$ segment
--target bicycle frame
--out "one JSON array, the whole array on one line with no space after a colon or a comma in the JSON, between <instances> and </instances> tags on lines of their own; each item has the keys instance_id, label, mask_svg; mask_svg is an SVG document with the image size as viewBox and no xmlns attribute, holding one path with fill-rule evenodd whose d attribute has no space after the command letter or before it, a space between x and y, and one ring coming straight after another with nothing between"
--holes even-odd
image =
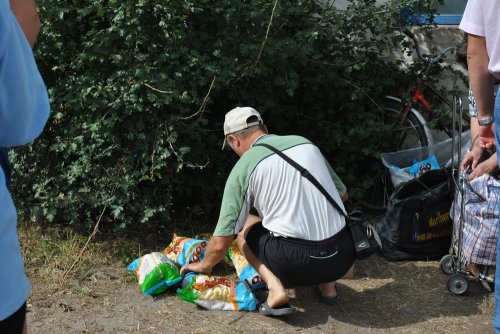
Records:
<instances>
[{"instance_id":1,"label":"bicycle frame","mask_svg":"<svg viewBox=\"0 0 500 334\"><path fill-rule=\"evenodd\" d=\"M432 83L430 76L432 68L450 51L455 47L450 47L443 50L436 56L422 55L418 42L413 33L403 26L402 30L414 43L417 56L424 66L414 83L416 87L412 87L404 100L387 94L384 112L389 116L383 118L384 122L390 122L394 136L390 143L397 147L393 151L414 149L434 145L434 139L445 140L441 137L447 137L451 138L453 149L455 145L455 135L456 115L460 114L460 120L462 116L461 100L456 98L452 100L444 96ZM393 188L389 170L381 162L377 173L372 184L367 188L366 192L360 200L361 205L373 212L379 213L384 212ZM453 116L450 120L446 117L437 117L436 110L431 104L430 100L435 102L449 110L448 115ZM428 99L431 93L433 99ZM457 139L461 141L461 135ZM459 122L460 127L463 122ZM432 120L433 124L428 123ZM462 133L461 129L457 132Z\"/></svg>"},{"instance_id":2,"label":"bicycle frame","mask_svg":"<svg viewBox=\"0 0 500 334\"><path fill-rule=\"evenodd\" d=\"M416 102L423 106L426 111L430 114L432 113L432 107L430 103L424 95L424 91L427 87L438 99L446 105L451 108L453 103L445 97L434 87L430 85L421 78L417 79L417 87L415 91L412 96L411 101L408 102L403 110L401 121L402 125L409 112L413 107ZM441 120L438 120L438 124L440 129L444 131L449 137L452 137L452 132L443 124Z\"/></svg>"},{"instance_id":3,"label":"bicycle frame","mask_svg":"<svg viewBox=\"0 0 500 334\"><path fill-rule=\"evenodd\" d=\"M441 59L446 54L455 47L449 47L440 52L440 54L434 57L424 57L421 52L419 44L413 33L403 26L402 31L413 40L417 56L427 67L421 72L417 81L417 87L410 100L403 109L401 120L401 124L403 124L409 112L414 106L415 102L421 105L431 116L432 112L432 107L430 103L424 95L424 90L429 89L437 98L451 109L453 109L453 105L451 101L444 96L434 87L427 82L428 76L433 65ZM438 119L437 122L438 128L446 133L449 137L453 137L453 131L446 127L442 121ZM454 110L450 111L454 113Z\"/></svg>"}]
</instances>

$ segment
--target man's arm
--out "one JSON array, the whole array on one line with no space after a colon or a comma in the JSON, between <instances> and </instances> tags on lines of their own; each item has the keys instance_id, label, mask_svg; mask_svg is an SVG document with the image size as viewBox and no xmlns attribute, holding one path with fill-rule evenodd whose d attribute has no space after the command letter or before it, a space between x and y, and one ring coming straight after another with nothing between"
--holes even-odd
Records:
<instances>
[{"instance_id":1,"label":"man's arm","mask_svg":"<svg viewBox=\"0 0 500 334\"><path fill-rule=\"evenodd\" d=\"M234 235L230 236L213 236L210 240L208 244L206 249L204 258L202 261L185 265L180 270L181 276L190 271L205 274L210 274L214 266L222 260L225 256L227 251L231 245L234 240Z\"/></svg>"},{"instance_id":2,"label":"man's arm","mask_svg":"<svg viewBox=\"0 0 500 334\"><path fill-rule=\"evenodd\" d=\"M470 131L472 144L470 150L470 152L465 155L461 163L460 169L463 170L467 165L471 165L471 169L474 170L478 164L481 158L484 149L480 147L479 142L479 127L478 121L476 117L470 117Z\"/></svg>"},{"instance_id":3,"label":"man's arm","mask_svg":"<svg viewBox=\"0 0 500 334\"><path fill-rule=\"evenodd\" d=\"M35 2L34 0L10 0L11 9L20 25L31 47L33 47L35 43L38 34L40 30L41 26Z\"/></svg>"},{"instance_id":4,"label":"man's arm","mask_svg":"<svg viewBox=\"0 0 500 334\"><path fill-rule=\"evenodd\" d=\"M8 147L21 145L31 141L39 135L47 121L50 110L49 100L46 88L36 65L32 50L27 42L26 36L8 1L0 1L0 16L2 36L0 46L0 81L5 84L0 85L0 99L1 103L0 114L0 123L2 127L0 134L0 146ZM4 37L8 27L9 38Z\"/></svg>"},{"instance_id":5,"label":"man's arm","mask_svg":"<svg viewBox=\"0 0 500 334\"><path fill-rule=\"evenodd\" d=\"M485 37L469 34L468 39L467 57L468 65L469 78L478 111L478 119L493 115L494 97L494 80L488 70L489 57L487 53ZM490 148L494 146L494 142L493 125L479 126L479 142L481 147L486 148Z\"/></svg>"}]
</instances>

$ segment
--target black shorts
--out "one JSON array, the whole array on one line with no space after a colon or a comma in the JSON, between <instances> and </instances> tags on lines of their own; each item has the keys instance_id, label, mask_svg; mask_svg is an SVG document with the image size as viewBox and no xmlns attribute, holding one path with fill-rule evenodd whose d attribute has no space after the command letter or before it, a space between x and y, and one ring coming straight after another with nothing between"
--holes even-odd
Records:
<instances>
[{"instance_id":1,"label":"black shorts","mask_svg":"<svg viewBox=\"0 0 500 334\"><path fill-rule=\"evenodd\" d=\"M346 226L337 234L327 239L319 241L310 241L299 239L274 236L258 222L251 228L246 237L246 241L250 248L260 261L265 265L286 285L310 285L335 281L344 276L355 261L355 251L353 241L349 230Z\"/></svg>"},{"instance_id":2,"label":"black shorts","mask_svg":"<svg viewBox=\"0 0 500 334\"><path fill-rule=\"evenodd\" d=\"M0 321L0 334L19 334L23 333L24 326L26 314L26 303L24 303L19 310L18 310L13 314L4 320Z\"/></svg>"}]
</instances>

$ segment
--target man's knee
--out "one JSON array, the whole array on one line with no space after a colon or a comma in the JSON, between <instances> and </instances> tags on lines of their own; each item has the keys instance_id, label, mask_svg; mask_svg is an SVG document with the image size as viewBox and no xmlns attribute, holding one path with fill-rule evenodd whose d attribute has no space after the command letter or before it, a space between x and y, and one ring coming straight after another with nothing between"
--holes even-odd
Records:
<instances>
[{"instance_id":1,"label":"man's knee","mask_svg":"<svg viewBox=\"0 0 500 334\"><path fill-rule=\"evenodd\" d=\"M254 225L254 224L262 221L262 218L258 217L260 216L252 215L250 214L247 219L245 225L250 225L250 226Z\"/></svg>"},{"instance_id":2,"label":"man's knee","mask_svg":"<svg viewBox=\"0 0 500 334\"><path fill-rule=\"evenodd\" d=\"M241 235L244 241L247 235L249 230L256 224L261 222L262 220L260 217L252 215L249 215L243 228L241 232L237 235L237 240Z\"/></svg>"}]
</instances>

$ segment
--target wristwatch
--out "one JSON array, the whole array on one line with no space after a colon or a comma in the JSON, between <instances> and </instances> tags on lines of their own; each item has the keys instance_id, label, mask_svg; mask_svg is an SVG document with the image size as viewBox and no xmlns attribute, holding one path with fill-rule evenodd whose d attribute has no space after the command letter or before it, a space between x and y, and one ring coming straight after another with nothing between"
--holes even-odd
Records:
<instances>
[{"instance_id":1,"label":"wristwatch","mask_svg":"<svg viewBox=\"0 0 500 334\"><path fill-rule=\"evenodd\" d=\"M480 126L484 126L492 124L494 121L494 120L493 116L489 115L489 116L482 118L478 118L478 123Z\"/></svg>"}]
</instances>

